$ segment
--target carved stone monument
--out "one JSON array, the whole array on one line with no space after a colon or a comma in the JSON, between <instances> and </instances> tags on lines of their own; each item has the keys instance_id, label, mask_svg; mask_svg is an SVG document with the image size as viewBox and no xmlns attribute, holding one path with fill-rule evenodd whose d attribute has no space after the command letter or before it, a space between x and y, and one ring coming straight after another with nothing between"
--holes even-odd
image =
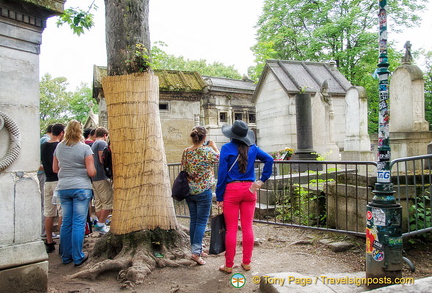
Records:
<instances>
[{"instance_id":1,"label":"carved stone monument","mask_svg":"<svg viewBox=\"0 0 432 293\"><path fill-rule=\"evenodd\" d=\"M39 57L42 34L48 17L62 12L64 1L60 0L47 0L43 1L25 0L0 0L0 127L0 212L1 216L0 229L0 292L46 292L48 277L48 257L43 243L40 238L41 226L41 200L38 181L36 173L40 165L39 122Z\"/></svg>"},{"instance_id":2,"label":"carved stone monument","mask_svg":"<svg viewBox=\"0 0 432 293\"><path fill-rule=\"evenodd\" d=\"M347 91L346 100L346 137L344 143L344 150L342 153L342 160L355 161L372 161L376 159L371 151L371 142L368 133L367 96L364 87L354 86Z\"/></svg>"},{"instance_id":3,"label":"carved stone monument","mask_svg":"<svg viewBox=\"0 0 432 293\"><path fill-rule=\"evenodd\" d=\"M412 57L410 51L412 45L408 42L405 44L406 52L402 60L403 64L396 69L390 80L390 109L391 121L389 126L391 139L390 141L393 159L404 157L426 154L427 146L432 137L429 131L429 124L425 119L424 96L424 83L423 72L415 65L411 65Z\"/></svg>"},{"instance_id":4,"label":"carved stone monument","mask_svg":"<svg viewBox=\"0 0 432 293\"><path fill-rule=\"evenodd\" d=\"M314 142L313 146L315 151L325 157L326 160L335 161L340 159L340 152L338 147L335 142L334 134L335 130L334 127L335 111L332 97L328 90L328 80L325 80L321 86L320 92L317 92L312 98L312 106L313 142Z\"/></svg>"},{"instance_id":5,"label":"carved stone monument","mask_svg":"<svg viewBox=\"0 0 432 293\"><path fill-rule=\"evenodd\" d=\"M293 159L298 160L315 160L317 157L317 155L313 148L312 115L311 110L311 97L309 93L298 93L296 96L296 117L297 139L297 147L298 147L293 156ZM293 164L292 167L295 171L302 172L309 170L317 171L321 169L323 165L309 164Z\"/></svg>"}]
</instances>

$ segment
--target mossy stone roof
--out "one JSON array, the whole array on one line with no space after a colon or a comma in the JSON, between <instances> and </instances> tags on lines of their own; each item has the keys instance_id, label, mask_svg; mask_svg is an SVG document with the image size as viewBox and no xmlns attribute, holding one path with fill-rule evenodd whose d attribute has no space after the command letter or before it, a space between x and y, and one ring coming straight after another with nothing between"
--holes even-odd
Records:
<instances>
[{"instance_id":1,"label":"mossy stone roof","mask_svg":"<svg viewBox=\"0 0 432 293\"><path fill-rule=\"evenodd\" d=\"M159 86L160 92L206 92L207 84L202 77L198 72L185 71L171 70L155 70L154 73L159 79ZM107 76L107 67L94 65L93 82L93 96L97 101L99 92L102 90L102 79Z\"/></svg>"},{"instance_id":2,"label":"mossy stone roof","mask_svg":"<svg viewBox=\"0 0 432 293\"><path fill-rule=\"evenodd\" d=\"M23 2L30 3L48 10L50 10L56 13L57 14L63 13L64 11L64 3L67 1L65 0L21 0L21 2Z\"/></svg>"},{"instance_id":3,"label":"mossy stone roof","mask_svg":"<svg viewBox=\"0 0 432 293\"><path fill-rule=\"evenodd\" d=\"M173 70L155 70L155 75L157 75L159 79L159 85L160 91L168 91L191 92L202 92L207 85L201 76L198 72L183 71Z\"/></svg>"}]
</instances>

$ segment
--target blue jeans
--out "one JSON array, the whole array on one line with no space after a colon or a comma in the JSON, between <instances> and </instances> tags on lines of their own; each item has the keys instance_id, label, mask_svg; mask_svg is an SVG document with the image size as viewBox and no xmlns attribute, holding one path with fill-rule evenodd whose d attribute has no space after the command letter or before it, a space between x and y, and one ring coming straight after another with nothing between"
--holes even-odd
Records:
<instances>
[{"instance_id":1,"label":"blue jeans","mask_svg":"<svg viewBox=\"0 0 432 293\"><path fill-rule=\"evenodd\" d=\"M82 250L84 239L85 228L90 199L92 198L92 189L69 189L67 190L58 190L61 205L63 212L63 219L60 234L61 248L62 262L66 264L73 261L76 264L80 264L85 256Z\"/></svg>"},{"instance_id":2,"label":"blue jeans","mask_svg":"<svg viewBox=\"0 0 432 293\"><path fill-rule=\"evenodd\" d=\"M192 254L201 255L202 251L202 242L205 230L210 213L212 200L212 193L211 189L209 189L197 195L192 195L186 198L190 214L190 234L191 250Z\"/></svg>"}]
</instances>

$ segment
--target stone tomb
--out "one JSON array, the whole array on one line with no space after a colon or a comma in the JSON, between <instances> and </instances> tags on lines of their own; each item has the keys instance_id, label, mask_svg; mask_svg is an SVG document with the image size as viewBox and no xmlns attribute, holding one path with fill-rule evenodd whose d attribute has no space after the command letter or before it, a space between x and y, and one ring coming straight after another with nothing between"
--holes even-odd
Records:
<instances>
[{"instance_id":1,"label":"stone tomb","mask_svg":"<svg viewBox=\"0 0 432 293\"><path fill-rule=\"evenodd\" d=\"M42 34L48 17L62 12L64 1L58 0L34 1L26 0L16 1L0 0L0 133L0 212L2 221L0 223L0 292L46 292L48 277L48 258L44 244L40 238L41 228L41 197L36 173L40 164L39 127L39 57Z\"/></svg>"}]
</instances>

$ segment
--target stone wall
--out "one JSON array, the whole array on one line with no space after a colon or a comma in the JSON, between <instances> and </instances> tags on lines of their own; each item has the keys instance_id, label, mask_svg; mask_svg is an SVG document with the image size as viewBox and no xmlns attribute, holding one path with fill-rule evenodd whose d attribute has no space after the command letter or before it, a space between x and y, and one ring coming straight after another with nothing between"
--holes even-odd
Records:
<instances>
[{"instance_id":1,"label":"stone wall","mask_svg":"<svg viewBox=\"0 0 432 293\"><path fill-rule=\"evenodd\" d=\"M297 148L296 106L294 94L287 94L280 85L273 73L269 72L261 86L260 91L257 95L258 97L255 102L258 138L258 145L267 151L275 151L287 147ZM327 153L334 157L329 159L339 159L339 150L331 147L336 145L339 149L343 149L345 136L345 110L346 106L344 97L338 96L331 97L331 106L321 100L319 93L317 93L312 96L312 121L314 150L322 154ZM316 145L319 150L314 149ZM332 135L328 134L333 131Z\"/></svg>"},{"instance_id":2,"label":"stone wall","mask_svg":"<svg viewBox=\"0 0 432 293\"><path fill-rule=\"evenodd\" d=\"M16 159L7 162L0 170L0 213L2 217L0 224L0 288L1 293L6 287L9 292L47 292L48 259L43 242L40 240L41 224L41 197L36 173L40 164L39 125L39 56L42 33L46 22L46 18L62 11L64 1L39 1L12 1L0 0L0 55L1 59L0 74L0 113L2 117L0 125L0 161L11 153L11 146L20 146L20 152ZM13 125L13 132L8 125Z\"/></svg>"},{"instance_id":3,"label":"stone wall","mask_svg":"<svg viewBox=\"0 0 432 293\"><path fill-rule=\"evenodd\" d=\"M295 99L293 98L289 99L285 91L279 86L278 82L273 73L269 73L260 90L259 97L256 101L257 131L258 145L263 149L269 152L278 150L287 146L295 148L297 147L296 137L295 104Z\"/></svg>"},{"instance_id":4,"label":"stone wall","mask_svg":"<svg viewBox=\"0 0 432 293\"><path fill-rule=\"evenodd\" d=\"M162 130L167 161L169 163L180 163L183 150L192 144L190 136L190 133L193 127L198 124L200 109L200 104L199 100L192 101L178 100L171 100L169 104L169 111L160 110L160 114Z\"/></svg>"}]
</instances>

